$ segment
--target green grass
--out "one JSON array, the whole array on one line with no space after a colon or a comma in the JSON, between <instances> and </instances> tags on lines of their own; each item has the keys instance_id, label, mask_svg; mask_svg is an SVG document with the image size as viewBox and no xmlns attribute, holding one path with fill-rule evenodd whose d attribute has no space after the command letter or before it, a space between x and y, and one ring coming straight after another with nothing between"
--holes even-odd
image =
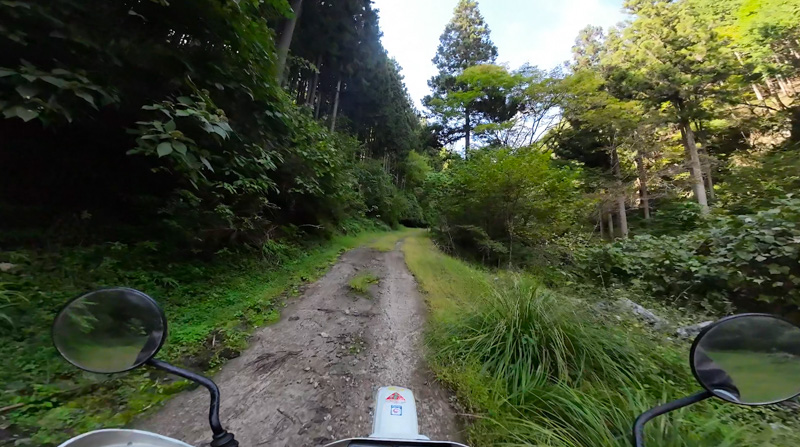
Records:
<instances>
[{"instance_id":1,"label":"green grass","mask_svg":"<svg viewBox=\"0 0 800 447\"><path fill-rule=\"evenodd\" d=\"M76 434L94 429L120 427L187 387L185 382L163 381L163 375L146 368L111 376L89 374L79 371L60 358L50 341L50 325L61 306L72 297L95 288L122 285L142 290L155 298L165 310L169 323L169 337L158 357L197 371L212 373L247 346L247 337L254 329L280 319L281 295L291 296L299 293L299 286L322 276L343 251L372 242L400 238L403 233L374 230L353 235L335 236L330 240L301 246L272 241L259 253L248 254L219 252L209 261L164 262L157 243L147 241L134 245L116 243L94 246L66 248L48 251L21 250L0 252L0 262L11 262L17 266L13 272L0 272L0 282L5 290L19 296L4 312L13 320L14 327L0 320L0 356L4 359L0 372L0 407L18 404L23 406L0 415L0 425L30 439L32 444L44 446L57 444Z\"/></svg>"},{"instance_id":2,"label":"green grass","mask_svg":"<svg viewBox=\"0 0 800 447\"><path fill-rule=\"evenodd\" d=\"M375 274L371 272L362 272L353 277L348 283L350 289L359 294L364 295L368 295L369 288L372 284L376 284L379 282L379 278Z\"/></svg>"},{"instance_id":3,"label":"green grass","mask_svg":"<svg viewBox=\"0 0 800 447\"><path fill-rule=\"evenodd\" d=\"M726 371L741 393L741 399L746 402L766 402L776 400L800 392L800 384L798 380L800 376L800 363L796 360L765 353L738 351L707 351L708 354L719 367Z\"/></svg>"},{"instance_id":4,"label":"green grass","mask_svg":"<svg viewBox=\"0 0 800 447\"><path fill-rule=\"evenodd\" d=\"M410 236L421 234L427 230L414 228L408 228L400 226L399 230L394 232L384 234L384 235L377 238L368 245L368 247L382 252L388 252L393 250L398 242Z\"/></svg>"},{"instance_id":5,"label":"green grass","mask_svg":"<svg viewBox=\"0 0 800 447\"><path fill-rule=\"evenodd\" d=\"M403 247L407 264L419 282L431 310L427 336L429 364L439 378L452 388L466 412L473 415L469 430L471 446L552 446L563 447L630 446L630 429L636 416L650 407L700 390L692 380L687 361L688 346L673 344L626 321L611 323L596 316L584 302L545 289L535 277L484 271L440 253L423 234L407 239ZM800 437L791 430L771 427L766 423L794 417L763 409L756 412L717 402L705 402L658 419L649 424L647 434L650 446L797 446Z\"/></svg>"}]
</instances>

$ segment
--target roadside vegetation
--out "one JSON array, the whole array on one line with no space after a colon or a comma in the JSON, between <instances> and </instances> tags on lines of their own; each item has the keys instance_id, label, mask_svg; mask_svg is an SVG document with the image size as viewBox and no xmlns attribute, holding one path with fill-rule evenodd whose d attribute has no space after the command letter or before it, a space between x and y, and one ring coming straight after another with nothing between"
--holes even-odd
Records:
<instances>
[{"instance_id":1,"label":"roadside vegetation","mask_svg":"<svg viewBox=\"0 0 800 447\"><path fill-rule=\"evenodd\" d=\"M370 286L378 283L379 279L374 273L370 272L362 272L353 277L348 283L350 289L357 293L361 295L368 295L369 290Z\"/></svg>"},{"instance_id":2,"label":"roadside vegetation","mask_svg":"<svg viewBox=\"0 0 800 447\"><path fill-rule=\"evenodd\" d=\"M663 334L652 333L632 318L618 319L612 314L599 313L584 300L546 288L540 278L527 274L486 271L445 255L424 234L407 240L403 247L408 266L418 280L432 311L428 336L428 360L436 375L454 389L469 418L470 446L628 446L634 418L652 406L699 391L688 366L689 342L663 340ZM718 402L705 402L653 421L648 428L649 444L660 446L791 446L800 441L792 409L752 410Z\"/></svg>"},{"instance_id":3,"label":"roadside vegetation","mask_svg":"<svg viewBox=\"0 0 800 447\"><path fill-rule=\"evenodd\" d=\"M416 191L424 177L432 141L412 107L396 65L381 46L377 15L367 0L337 1L334 6L307 0L299 22L288 1L123 1L89 5L83 0L5 1L0 9L0 135L0 354L5 358L0 373L0 444L50 446L89 429L122 426L185 386L150 370L109 377L86 374L67 365L52 348L49 326L62 304L81 293L99 287L125 285L152 295L162 304L170 320L169 341L160 355L197 371L211 372L245 347L249 331L278 319L282 297L299 293L301 285L318 277L341 251L373 242L390 250L399 237L378 237L400 223L423 224Z\"/></svg>"},{"instance_id":4,"label":"roadside vegetation","mask_svg":"<svg viewBox=\"0 0 800 447\"><path fill-rule=\"evenodd\" d=\"M277 321L284 302L300 293L301 286L322 276L344 251L379 240L399 240L403 234L372 225L350 235L337 235L331 239L280 245L280 253L273 257L231 255L220 255L210 262L163 263L157 253L142 247L114 246L92 246L45 255L31 251L4 252L15 262L15 282L8 285L27 299L17 308L11 329L3 335L0 350L5 362L0 372L0 380L4 385L2 405L12 407L4 415L6 423L31 436L20 444L43 445L58 443L69 437L89 430L125 426L175 393L184 390L189 384L155 371L144 369L111 376L83 373L61 359L50 341L50 327L57 312L70 299L95 288L123 285L141 290L155 298L165 311L169 322L169 336L158 357L196 371L212 374L229 359L237 356L247 345L248 335L258 327Z\"/></svg>"},{"instance_id":5,"label":"roadside vegetation","mask_svg":"<svg viewBox=\"0 0 800 447\"><path fill-rule=\"evenodd\" d=\"M453 387L470 418L470 443L479 446L628 446L633 419L651 406L698 391L688 365L688 342L678 340L673 332L658 331L612 306L623 299L641 303L677 324L691 324L736 312L755 311L778 313L800 323L800 225L796 192L800 169L800 46L800 5L782 0L631 0L623 3L630 19L609 30L590 26L578 33L569 66L549 71L527 65L514 69L496 64L497 50L475 0L460 0L442 35L434 61L439 71L430 82L433 91L424 101L443 141L465 141L465 154L427 176L421 203L431 229L430 238L413 237L404 246L408 264L425 293L433 314L428 338L430 363L438 376ZM748 409L707 401L655 421L648 428L649 446L797 445L796 410L784 408Z\"/></svg>"}]
</instances>

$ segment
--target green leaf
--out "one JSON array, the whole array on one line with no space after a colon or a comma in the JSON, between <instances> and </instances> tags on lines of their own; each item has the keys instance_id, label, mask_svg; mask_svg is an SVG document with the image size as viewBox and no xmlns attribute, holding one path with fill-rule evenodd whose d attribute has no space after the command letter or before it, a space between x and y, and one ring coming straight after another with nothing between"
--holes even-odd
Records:
<instances>
[{"instance_id":1,"label":"green leaf","mask_svg":"<svg viewBox=\"0 0 800 447\"><path fill-rule=\"evenodd\" d=\"M32 84L20 84L15 89L18 93L21 96L25 99L30 99L35 96L40 91Z\"/></svg>"},{"instance_id":2,"label":"green leaf","mask_svg":"<svg viewBox=\"0 0 800 447\"><path fill-rule=\"evenodd\" d=\"M18 74L14 71L12 71L8 69L2 68L0 68L0 77L4 77L16 74Z\"/></svg>"},{"instance_id":3,"label":"green leaf","mask_svg":"<svg viewBox=\"0 0 800 447\"><path fill-rule=\"evenodd\" d=\"M179 154L185 155L187 152L187 148L185 144L183 142L179 141L172 141L172 146L176 152L181 153Z\"/></svg>"},{"instance_id":4,"label":"green leaf","mask_svg":"<svg viewBox=\"0 0 800 447\"><path fill-rule=\"evenodd\" d=\"M174 120L169 120L164 126L164 131L167 132L171 132L175 130L176 130L176 122L175 124Z\"/></svg>"},{"instance_id":5,"label":"green leaf","mask_svg":"<svg viewBox=\"0 0 800 447\"><path fill-rule=\"evenodd\" d=\"M73 74L69 71L64 69L58 68L51 70L51 73L55 75L63 76L67 75L68 76Z\"/></svg>"},{"instance_id":6,"label":"green leaf","mask_svg":"<svg viewBox=\"0 0 800 447\"><path fill-rule=\"evenodd\" d=\"M192 106L196 104L195 103L190 97L183 96L179 96L177 99L180 104L188 105Z\"/></svg>"},{"instance_id":7,"label":"green leaf","mask_svg":"<svg viewBox=\"0 0 800 447\"><path fill-rule=\"evenodd\" d=\"M214 171L208 160L204 157L202 157L201 155L200 160L207 168L213 172L215 172Z\"/></svg>"},{"instance_id":8,"label":"green leaf","mask_svg":"<svg viewBox=\"0 0 800 447\"><path fill-rule=\"evenodd\" d=\"M162 157L170 154L173 150L172 144L169 142L163 142L158 145L157 149L157 153L159 157Z\"/></svg>"},{"instance_id":9,"label":"green leaf","mask_svg":"<svg viewBox=\"0 0 800 447\"><path fill-rule=\"evenodd\" d=\"M18 117L24 121L27 122L39 116L39 114L37 111L26 108L22 106L15 106L4 111L4 117L9 118Z\"/></svg>"},{"instance_id":10,"label":"green leaf","mask_svg":"<svg viewBox=\"0 0 800 447\"><path fill-rule=\"evenodd\" d=\"M215 126L211 126L212 128L211 130L215 133L219 135L224 139L226 139L228 136L227 132L225 132L225 130L218 126L214 125Z\"/></svg>"},{"instance_id":11,"label":"green leaf","mask_svg":"<svg viewBox=\"0 0 800 447\"><path fill-rule=\"evenodd\" d=\"M44 76L40 78L44 81L56 86L56 87L63 88L68 85L68 82L62 79L51 76Z\"/></svg>"},{"instance_id":12,"label":"green leaf","mask_svg":"<svg viewBox=\"0 0 800 447\"><path fill-rule=\"evenodd\" d=\"M77 90L73 93L77 96L83 99L87 102L95 109L97 109L97 107L94 101L94 99L89 93L79 90Z\"/></svg>"},{"instance_id":13,"label":"green leaf","mask_svg":"<svg viewBox=\"0 0 800 447\"><path fill-rule=\"evenodd\" d=\"M136 12L132 9L131 8L128 12L129 15L138 17L145 21L147 21L147 19L142 15Z\"/></svg>"}]
</instances>

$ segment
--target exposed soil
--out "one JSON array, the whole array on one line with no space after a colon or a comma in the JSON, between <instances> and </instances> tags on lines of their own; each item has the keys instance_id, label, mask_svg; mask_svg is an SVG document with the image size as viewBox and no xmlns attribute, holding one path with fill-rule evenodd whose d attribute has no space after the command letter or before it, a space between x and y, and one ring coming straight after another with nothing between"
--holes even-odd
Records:
<instances>
[{"instance_id":1,"label":"exposed soil","mask_svg":"<svg viewBox=\"0 0 800 447\"><path fill-rule=\"evenodd\" d=\"M327 275L307 288L304 295L287 306L279 322L257 331L241 356L230 361L214 379L221 389L221 417L224 427L234 433L241 446L319 446L333 440L370 435L375 392L379 386L395 385L411 388L416 395L421 433L435 440L463 440L448 392L436 383L422 360L422 333L426 310L415 281L406 267L399 242L394 251L386 253L361 248L345 253ZM136 427L179 439L196 446L206 445L212 435L208 425L208 392L201 388L175 396L163 409ZM362 271L372 271L381 281L370 288L370 296L360 296L349 289L347 281Z\"/></svg>"}]
</instances>

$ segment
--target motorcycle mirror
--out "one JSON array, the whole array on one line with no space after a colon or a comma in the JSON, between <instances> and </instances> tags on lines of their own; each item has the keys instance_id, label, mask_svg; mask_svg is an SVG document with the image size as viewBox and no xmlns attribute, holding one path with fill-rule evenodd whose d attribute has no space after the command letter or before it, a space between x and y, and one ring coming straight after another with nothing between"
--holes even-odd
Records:
<instances>
[{"instance_id":1,"label":"motorcycle mirror","mask_svg":"<svg viewBox=\"0 0 800 447\"><path fill-rule=\"evenodd\" d=\"M73 299L60 312L53 323L52 336L56 349L65 359L78 368L91 372L108 374L127 371L140 366L155 356L166 340L167 324L165 315L155 300L142 292L127 288L108 288L93 291Z\"/></svg>"},{"instance_id":2,"label":"motorcycle mirror","mask_svg":"<svg viewBox=\"0 0 800 447\"><path fill-rule=\"evenodd\" d=\"M797 379L800 374L800 327L782 318L765 314L742 314L725 318L706 328L696 337L691 349L691 366L694 376L704 388L715 396L732 403L755 406L778 403L800 395L800 383Z\"/></svg>"}]
</instances>

